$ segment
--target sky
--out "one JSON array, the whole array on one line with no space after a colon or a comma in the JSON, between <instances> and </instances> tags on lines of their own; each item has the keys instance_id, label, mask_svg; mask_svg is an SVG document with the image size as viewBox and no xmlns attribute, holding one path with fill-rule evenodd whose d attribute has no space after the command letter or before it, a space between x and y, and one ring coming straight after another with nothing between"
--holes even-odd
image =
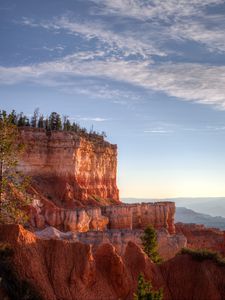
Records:
<instances>
[{"instance_id":1,"label":"sky","mask_svg":"<svg viewBox=\"0 0 225 300\"><path fill-rule=\"evenodd\" d=\"M31 116L36 107L47 116L54 110L89 129L93 126L95 130L106 132L109 141L118 145L118 184L121 197L160 198L176 197L225 196L225 10L225 1L216 0L65 0L0 0L0 108L9 111L13 109Z\"/></svg>"}]
</instances>

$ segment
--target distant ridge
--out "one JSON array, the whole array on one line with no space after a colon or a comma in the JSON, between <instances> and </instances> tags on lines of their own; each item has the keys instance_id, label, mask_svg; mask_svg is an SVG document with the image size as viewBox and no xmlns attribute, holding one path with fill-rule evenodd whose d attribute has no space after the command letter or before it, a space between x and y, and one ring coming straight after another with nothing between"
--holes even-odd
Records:
<instances>
[{"instance_id":1,"label":"distant ridge","mask_svg":"<svg viewBox=\"0 0 225 300\"><path fill-rule=\"evenodd\" d=\"M209 215L205 214L198 213L190 209L188 209L184 207L177 207L176 210L175 218L175 222L189 223L202 224L208 227L218 228L224 230L225 230L225 218L221 217L213 217Z\"/></svg>"},{"instance_id":2,"label":"distant ridge","mask_svg":"<svg viewBox=\"0 0 225 300\"><path fill-rule=\"evenodd\" d=\"M211 216L220 216L225 218L225 197L181 197L177 198L156 199L152 198L123 198L120 200L126 203L144 202L161 201L173 201L175 202L177 207L185 207L187 208L203 214L207 214Z\"/></svg>"}]
</instances>

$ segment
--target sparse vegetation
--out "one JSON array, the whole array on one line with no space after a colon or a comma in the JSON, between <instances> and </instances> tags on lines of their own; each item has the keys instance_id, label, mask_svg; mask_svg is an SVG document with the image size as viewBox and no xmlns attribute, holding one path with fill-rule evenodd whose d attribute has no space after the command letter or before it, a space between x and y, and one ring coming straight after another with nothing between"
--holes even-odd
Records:
<instances>
[{"instance_id":1,"label":"sparse vegetation","mask_svg":"<svg viewBox=\"0 0 225 300\"><path fill-rule=\"evenodd\" d=\"M147 281L145 281L144 277L141 273L138 278L138 284L136 293L134 295L134 300L162 300L163 298L163 290L161 289L157 290L153 290L151 282Z\"/></svg>"},{"instance_id":2,"label":"sparse vegetation","mask_svg":"<svg viewBox=\"0 0 225 300\"><path fill-rule=\"evenodd\" d=\"M13 251L12 247L8 244L4 243L0 243L0 289L4 289L3 290L7 296L7 299L12 300L42 300L41 296L39 294L33 287L29 282L20 279L16 272L14 270L14 266L12 261Z\"/></svg>"},{"instance_id":3,"label":"sparse vegetation","mask_svg":"<svg viewBox=\"0 0 225 300\"><path fill-rule=\"evenodd\" d=\"M193 249L187 248L183 248L180 252L179 254L187 254L191 255L193 259L200 261L209 260L211 260L216 263L220 265L221 265L225 266L225 258L224 258L217 252L206 249L195 250Z\"/></svg>"},{"instance_id":4,"label":"sparse vegetation","mask_svg":"<svg viewBox=\"0 0 225 300\"><path fill-rule=\"evenodd\" d=\"M102 202L100 201L104 200L100 197L96 195L92 195L92 199L100 203Z\"/></svg>"},{"instance_id":5,"label":"sparse vegetation","mask_svg":"<svg viewBox=\"0 0 225 300\"><path fill-rule=\"evenodd\" d=\"M152 227L154 226L149 225L144 231L144 233L141 237L143 248L144 251L153 262L158 263L162 262L162 258L159 255L157 249L157 235L156 230Z\"/></svg>"},{"instance_id":6,"label":"sparse vegetation","mask_svg":"<svg viewBox=\"0 0 225 300\"><path fill-rule=\"evenodd\" d=\"M25 190L28 184L28 178L23 176L20 172L16 171L17 161L18 157L22 152L24 148L23 144L19 142L19 134L18 129L16 123L16 116L14 111L8 115L3 111L2 113L0 110L0 223L20 223L24 224L27 220L27 214L25 210L26 206L29 204L29 200L26 196Z\"/></svg>"},{"instance_id":7,"label":"sparse vegetation","mask_svg":"<svg viewBox=\"0 0 225 300\"><path fill-rule=\"evenodd\" d=\"M79 124L75 122L71 123L67 115L62 117L56 112L52 112L48 118L48 116L44 117L43 114L39 114L39 109L35 109L33 115L30 119L22 112L18 114L14 110L9 114L7 115L6 111L0 112L1 114L6 116L10 118L12 124L18 127L27 127L44 129L47 131L68 131L75 132L81 136L87 138L92 141L97 142L103 142L107 136L105 132L100 133L94 130L93 125L89 131L85 128L80 126Z\"/></svg>"}]
</instances>

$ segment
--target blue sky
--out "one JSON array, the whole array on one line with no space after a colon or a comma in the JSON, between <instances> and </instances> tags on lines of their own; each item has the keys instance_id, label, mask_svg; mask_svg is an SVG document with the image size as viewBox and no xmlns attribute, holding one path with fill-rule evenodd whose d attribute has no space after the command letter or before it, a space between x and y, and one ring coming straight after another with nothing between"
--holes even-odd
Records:
<instances>
[{"instance_id":1,"label":"blue sky","mask_svg":"<svg viewBox=\"0 0 225 300\"><path fill-rule=\"evenodd\" d=\"M46 115L55 110L89 128L93 125L96 130L106 131L109 141L118 144L118 183L122 197L149 197L153 198L187 196L225 196L225 17L225 1L217 0L171 0L167 1L121 0L47 0L43 1L25 0L16 1L8 0L0 0L0 107L7 110L15 109L30 115L37 106Z\"/></svg>"}]
</instances>

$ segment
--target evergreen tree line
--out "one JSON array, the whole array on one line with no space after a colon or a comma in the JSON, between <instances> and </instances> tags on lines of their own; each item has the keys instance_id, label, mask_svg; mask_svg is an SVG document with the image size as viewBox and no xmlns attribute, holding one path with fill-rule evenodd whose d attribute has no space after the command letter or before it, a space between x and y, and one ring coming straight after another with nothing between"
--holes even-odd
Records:
<instances>
[{"instance_id":1,"label":"evergreen tree line","mask_svg":"<svg viewBox=\"0 0 225 300\"><path fill-rule=\"evenodd\" d=\"M75 132L80 135L89 138L93 140L99 140L103 141L107 137L105 132L100 133L93 130L93 126L89 131L85 128L80 126L77 122L71 122L67 116L62 117L56 112L52 112L49 117L45 117L44 115L39 113L39 109L35 109L34 113L30 118L26 116L23 112L17 114L15 110L13 110L8 114L5 110L0 110L0 120L1 120L7 117L11 122L14 125L18 127L23 127L40 128L44 129L48 131L70 131Z\"/></svg>"}]
</instances>

